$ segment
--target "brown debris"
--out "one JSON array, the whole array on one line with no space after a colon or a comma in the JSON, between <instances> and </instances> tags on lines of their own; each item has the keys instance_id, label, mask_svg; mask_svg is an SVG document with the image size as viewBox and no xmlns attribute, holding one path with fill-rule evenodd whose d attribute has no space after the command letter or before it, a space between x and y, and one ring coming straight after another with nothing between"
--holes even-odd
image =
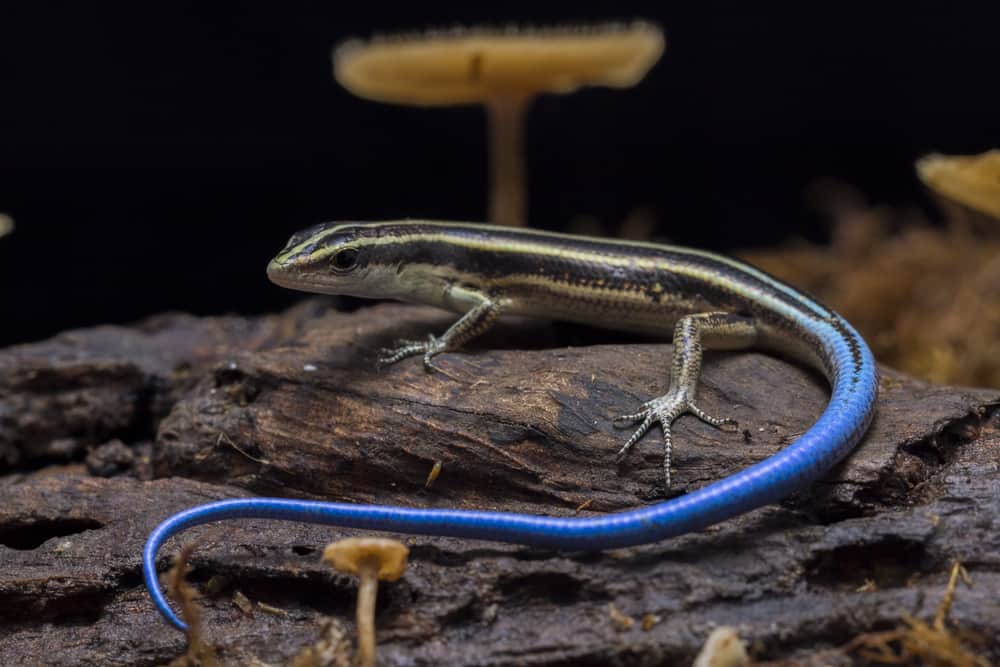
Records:
<instances>
[{"instance_id":1,"label":"brown debris","mask_svg":"<svg viewBox=\"0 0 1000 667\"><path fill-rule=\"evenodd\" d=\"M977 237L958 225L936 228L907 213L900 222L890 210L867 207L858 193L841 184L827 184L815 190L814 195L835 220L834 237L829 248L798 241L783 248L742 252L740 256L778 277L813 294L846 317L863 334L880 362L935 382L1000 387L1000 237Z\"/></svg>"},{"instance_id":2,"label":"brown debris","mask_svg":"<svg viewBox=\"0 0 1000 667\"><path fill-rule=\"evenodd\" d=\"M321 637L316 643L304 649L287 663L287 667L352 667L352 653L350 639L341 624L335 619L324 619L321 629Z\"/></svg>"},{"instance_id":3,"label":"brown debris","mask_svg":"<svg viewBox=\"0 0 1000 667\"><path fill-rule=\"evenodd\" d=\"M623 613L616 607L614 603L609 603L607 607L608 615L614 628L620 632L625 632L632 629L636 622L634 618Z\"/></svg>"},{"instance_id":4,"label":"brown debris","mask_svg":"<svg viewBox=\"0 0 1000 667\"><path fill-rule=\"evenodd\" d=\"M435 461L430 471L424 484L424 489L430 489L441 473L443 465L441 461Z\"/></svg>"},{"instance_id":5,"label":"brown debris","mask_svg":"<svg viewBox=\"0 0 1000 667\"><path fill-rule=\"evenodd\" d=\"M188 645L187 652L172 662L170 667L214 667L218 664L215 649L204 640L201 615L196 602L198 594L186 581L189 559L196 545L192 543L183 547L178 554L174 565L168 574L169 585L168 590L170 595L180 606L182 619L188 627L187 631Z\"/></svg>"},{"instance_id":6,"label":"brown debris","mask_svg":"<svg viewBox=\"0 0 1000 667\"><path fill-rule=\"evenodd\" d=\"M907 665L931 665L937 667L991 667L991 661L967 649L967 644L977 644L980 650L985 646L984 638L978 634L948 628L946 624L948 614L952 606L959 577L968 585L972 583L963 567L956 561L952 567L946 591L933 620L930 624L907 614L902 616L903 624L891 631L862 634L843 648L845 653L855 653L865 660L878 664Z\"/></svg>"},{"instance_id":7,"label":"brown debris","mask_svg":"<svg viewBox=\"0 0 1000 667\"><path fill-rule=\"evenodd\" d=\"M650 613L646 613L642 616L641 623L641 629L647 632L653 629L656 625L662 621L661 617L655 614Z\"/></svg>"}]
</instances>

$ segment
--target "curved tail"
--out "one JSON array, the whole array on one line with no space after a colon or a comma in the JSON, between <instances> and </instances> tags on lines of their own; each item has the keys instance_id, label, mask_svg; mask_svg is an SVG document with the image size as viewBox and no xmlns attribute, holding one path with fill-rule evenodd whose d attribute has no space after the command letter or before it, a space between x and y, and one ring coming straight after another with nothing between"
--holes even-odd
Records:
<instances>
[{"instance_id":1,"label":"curved tail","mask_svg":"<svg viewBox=\"0 0 1000 667\"><path fill-rule=\"evenodd\" d=\"M796 442L762 462L685 495L655 505L593 518L560 518L500 512L416 508L264 498L233 499L210 503L180 512L160 524L148 538L143 554L144 579L155 606L171 624L184 631L186 626L171 609L159 585L156 570L156 555L166 540L189 527L226 519L276 519L400 533L448 536L523 544L566 550L601 550L647 543L694 531L779 499L817 479L848 454L864 435L874 413L878 379L875 363L866 344L848 324L838 328L840 335L828 337L826 351L831 362L833 390L830 403L817 421Z\"/></svg>"}]
</instances>

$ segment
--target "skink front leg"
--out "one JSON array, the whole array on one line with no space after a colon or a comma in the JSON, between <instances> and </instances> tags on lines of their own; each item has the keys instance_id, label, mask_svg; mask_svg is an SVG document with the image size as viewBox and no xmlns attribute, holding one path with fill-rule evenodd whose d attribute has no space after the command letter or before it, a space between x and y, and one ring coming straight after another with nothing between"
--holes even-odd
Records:
<instances>
[{"instance_id":1,"label":"skink front leg","mask_svg":"<svg viewBox=\"0 0 1000 667\"><path fill-rule=\"evenodd\" d=\"M481 301L451 326L439 338L430 333L426 340L400 340L395 347L384 350L378 360L380 365L390 365L410 356L423 355L423 364L428 371L435 370L442 372L432 362L433 357L443 352L457 349L465 343L490 329L500 315L501 309L497 300L482 295Z\"/></svg>"},{"instance_id":2,"label":"skink front leg","mask_svg":"<svg viewBox=\"0 0 1000 667\"><path fill-rule=\"evenodd\" d=\"M638 428L619 451L617 457L619 463L655 423L660 423L663 433L665 483L668 489L671 485L671 458L672 448L671 425L682 414L689 413L714 426L731 430L735 428L736 423L733 419L712 417L698 407L695 401L696 390L700 374L703 348L726 349L740 349L753 346L757 338L757 331L752 319L746 316L724 313L707 313L682 317L675 326L673 341L674 347L670 382L667 393L643 404L637 412L615 418L615 424L624 426L639 423Z\"/></svg>"}]
</instances>

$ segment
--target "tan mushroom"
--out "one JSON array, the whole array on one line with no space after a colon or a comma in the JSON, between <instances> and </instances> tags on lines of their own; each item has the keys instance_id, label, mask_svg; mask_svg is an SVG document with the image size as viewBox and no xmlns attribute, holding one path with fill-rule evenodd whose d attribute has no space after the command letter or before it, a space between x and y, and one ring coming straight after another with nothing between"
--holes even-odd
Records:
<instances>
[{"instance_id":1,"label":"tan mushroom","mask_svg":"<svg viewBox=\"0 0 1000 667\"><path fill-rule=\"evenodd\" d=\"M14 231L14 220L9 216L0 212L0 238Z\"/></svg>"},{"instance_id":2,"label":"tan mushroom","mask_svg":"<svg viewBox=\"0 0 1000 667\"><path fill-rule=\"evenodd\" d=\"M408 548L399 541L385 538L356 537L341 540L328 545L324 551L323 560L331 564L338 571L360 577L356 616L358 635L358 666L363 667L374 667L376 647L374 617L378 580L395 581L401 577L406 567Z\"/></svg>"},{"instance_id":3,"label":"tan mushroom","mask_svg":"<svg viewBox=\"0 0 1000 667\"><path fill-rule=\"evenodd\" d=\"M333 57L335 78L356 96L379 101L424 106L484 103L489 114L491 192L490 219L497 224L524 226L523 116L530 99L540 93L570 93L584 86L630 87L640 81L665 49L662 30L644 21L627 25L608 25L591 27L493 31L472 29L430 33L414 37L388 37L366 42L352 40L335 49Z\"/></svg>"},{"instance_id":4,"label":"tan mushroom","mask_svg":"<svg viewBox=\"0 0 1000 667\"><path fill-rule=\"evenodd\" d=\"M744 667L750 663L745 647L736 629L728 626L722 626L712 631L708 637L704 645L693 663L693 667Z\"/></svg>"},{"instance_id":5,"label":"tan mushroom","mask_svg":"<svg viewBox=\"0 0 1000 667\"><path fill-rule=\"evenodd\" d=\"M987 224L995 231L996 221L1000 220L1000 148L977 155L965 156L927 155L916 162L917 174L925 185L943 200L945 211L954 221L961 222L970 221L975 226L981 226L975 219L975 214L992 218L992 222Z\"/></svg>"}]
</instances>

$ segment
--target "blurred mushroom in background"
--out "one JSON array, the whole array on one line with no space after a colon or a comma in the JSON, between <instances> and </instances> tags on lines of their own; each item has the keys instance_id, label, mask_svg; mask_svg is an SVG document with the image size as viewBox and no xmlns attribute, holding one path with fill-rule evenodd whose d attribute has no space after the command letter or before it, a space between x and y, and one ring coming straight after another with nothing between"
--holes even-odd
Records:
<instances>
[{"instance_id":1,"label":"blurred mushroom in background","mask_svg":"<svg viewBox=\"0 0 1000 667\"><path fill-rule=\"evenodd\" d=\"M1000 231L1000 149L994 149L978 155L966 156L949 156L938 154L929 154L916 162L916 171L921 180L935 196L944 213L953 224L963 225L975 231L997 235Z\"/></svg>"},{"instance_id":2,"label":"blurred mushroom in background","mask_svg":"<svg viewBox=\"0 0 1000 667\"><path fill-rule=\"evenodd\" d=\"M13 218L3 213L0 213L0 238L1 238L13 232L15 226Z\"/></svg>"},{"instance_id":3,"label":"blurred mushroom in background","mask_svg":"<svg viewBox=\"0 0 1000 667\"><path fill-rule=\"evenodd\" d=\"M340 84L359 97L383 102L421 106L484 104L488 114L490 145L490 222L511 226L525 226L524 113L532 98L540 93L570 93L584 86L631 87L640 81L662 54L665 43L662 31L656 26L642 21L624 25L619 24L538 29L461 29L410 36L383 36L370 41L350 40L337 47L333 54L334 76Z\"/></svg>"}]
</instances>

